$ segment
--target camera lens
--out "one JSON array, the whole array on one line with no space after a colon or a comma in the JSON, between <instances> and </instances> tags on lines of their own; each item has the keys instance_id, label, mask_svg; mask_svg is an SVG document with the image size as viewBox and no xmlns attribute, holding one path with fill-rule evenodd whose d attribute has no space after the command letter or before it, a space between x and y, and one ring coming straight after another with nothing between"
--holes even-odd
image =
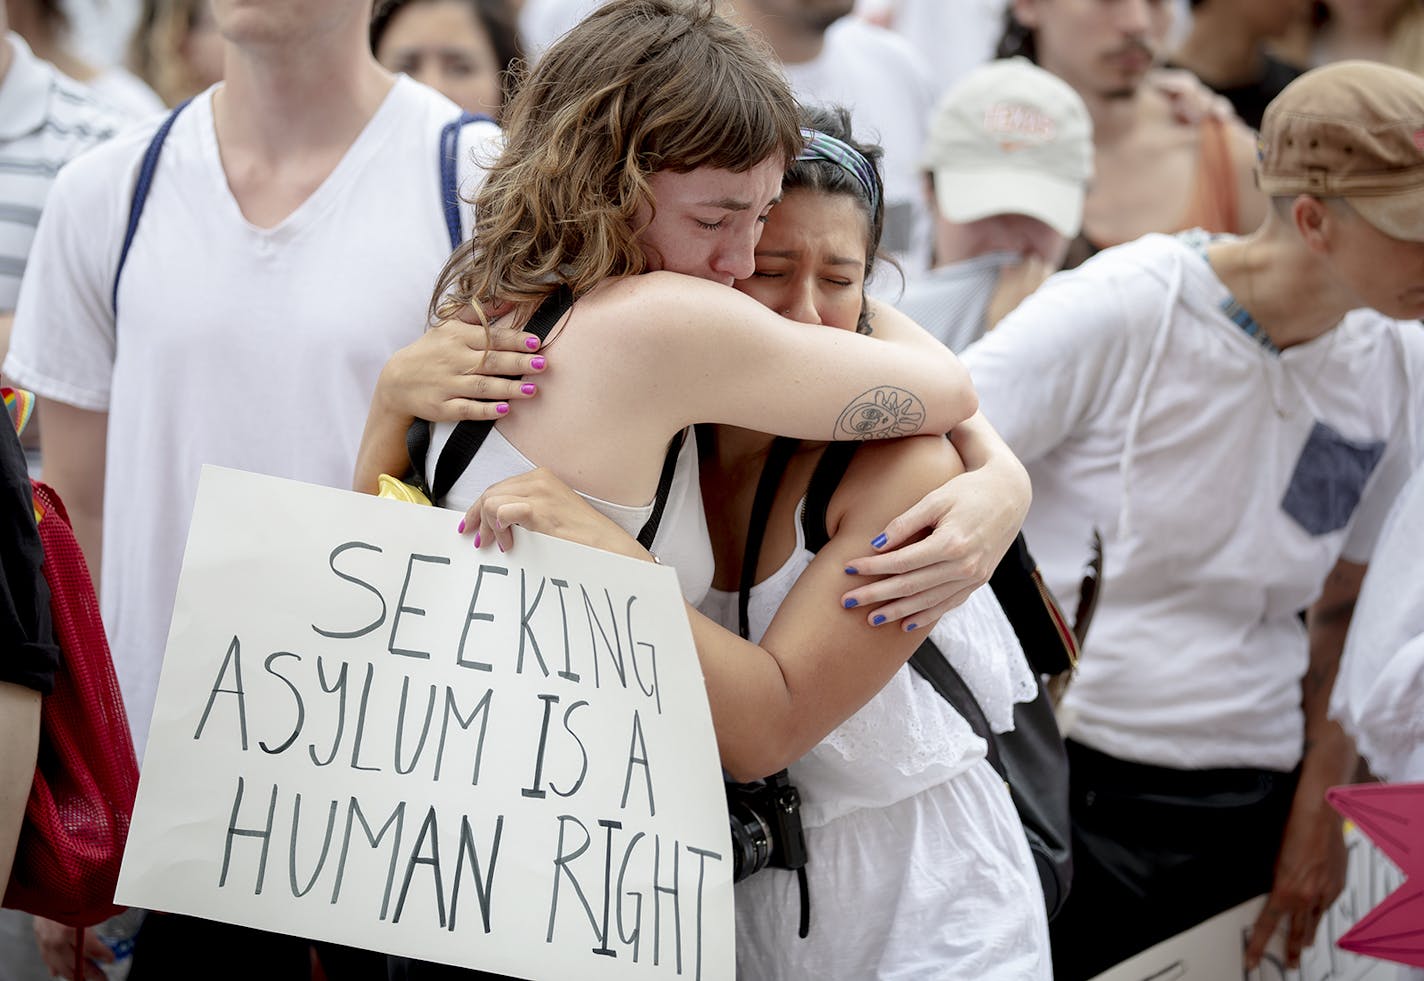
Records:
<instances>
[{"instance_id":1,"label":"camera lens","mask_svg":"<svg viewBox=\"0 0 1424 981\"><path fill-rule=\"evenodd\" d=\"M766 867L770 858L771 846L771 828L764 818L743 800L732 800L728 802L732 846L733 880L739 881Z\"/></svg>"}]
</instances>

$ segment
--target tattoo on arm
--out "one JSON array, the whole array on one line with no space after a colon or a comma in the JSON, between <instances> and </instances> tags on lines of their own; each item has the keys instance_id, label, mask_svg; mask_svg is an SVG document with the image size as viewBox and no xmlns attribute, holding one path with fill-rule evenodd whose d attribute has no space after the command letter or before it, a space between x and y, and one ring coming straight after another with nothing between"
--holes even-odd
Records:
<instances>
[{"instance_id":1,"label":"tattoo on arm","mask_svg":"<svg viewBox=\"0 0 1424 981\"><path fill-rule=\"evenodd\" d=\"M921 399L905 390L892 387L882 387L869 390L858 397L842 412L837 422L832 440L865 440L890 438L912 435L920 431L926 417L925 408Z\"/></svg>"}]
</instances>

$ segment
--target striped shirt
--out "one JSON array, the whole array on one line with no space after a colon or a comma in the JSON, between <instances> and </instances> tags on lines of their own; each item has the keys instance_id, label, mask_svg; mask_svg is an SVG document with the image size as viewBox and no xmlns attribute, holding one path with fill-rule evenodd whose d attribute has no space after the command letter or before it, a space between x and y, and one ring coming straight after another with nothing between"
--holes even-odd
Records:
<instances>
[{"instance_id":1,"label":"striped shirt","mask_svg":"<svg viewBox=\"0 0 1424 981\"><path fill-rule=\"evenodd\" d=\"M11 47L12 61L0 82L0 314L13 311L34 233L48 192L59 169L73 157L114 134L123 121L113 111L100 105L83 85L64 76L47 63L35 57L21 38L11 32L2 40Z\"/></svg>"},{"instance_id":2,"label":"striped shirt","mask_svg":"<svg viewBox=\"0 0 1424 981\"><path fill-rule=\"evenodd\" d=\"M985 317L1003 267L1018 261L1018 256L1009 252L993 252L936 268L911 280L896 307L923 327L953 351L959 353L985 333Z\"/></svg>"}]
</instances>

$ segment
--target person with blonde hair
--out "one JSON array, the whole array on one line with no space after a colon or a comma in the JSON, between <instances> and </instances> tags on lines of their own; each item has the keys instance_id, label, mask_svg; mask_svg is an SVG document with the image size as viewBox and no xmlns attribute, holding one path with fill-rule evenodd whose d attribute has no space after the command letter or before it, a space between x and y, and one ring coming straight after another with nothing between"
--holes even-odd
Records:
<instances>
[{"instance_id":1,"label":"person with blonde hair","mask_svg":"<svg viewBox=\"0 0 1424 981\"><path fill-rule=\"evenodd\" d=\"M213 18L210 0L144 0L128 54L129 67L151 87L168 106L175 106L221 80L223 69L222 41Z\"/></svg>"}]
</instances>

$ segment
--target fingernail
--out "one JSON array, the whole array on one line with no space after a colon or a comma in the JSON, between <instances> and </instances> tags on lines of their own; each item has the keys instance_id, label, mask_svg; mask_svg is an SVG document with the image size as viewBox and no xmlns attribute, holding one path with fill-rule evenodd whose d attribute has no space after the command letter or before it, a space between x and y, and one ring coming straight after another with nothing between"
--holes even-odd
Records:
<instances>
[{"instance_id":1,"label":"fingernail","mask_svg":"<svg viewBox=\"0 0 1424 981\"><path fill-rule=\"evenodd\" d=\"M463 518L459 524L457 530L457 534L463 534L465 530L466 526L466 522Z\"/></svg>"},{"instance_id":2,"label":"fingernail","mask_svg":"<svg viewBox=\"0 0 1424 981\"><path fill-rule=\"evenodd\" d=\"M907 631L913 631L918 629L918 624L914 623L909 623L906 628Z\"/></svg>"},{"instance_id":3,"label":"fingernail","mask_svg":"<svg viewBox=\"0 0 1424 981\"><path fill-rule=\"evenodd\" d=\"M527 349L531 351L536 351L539 347L539 339L531 337L526 339L525 344Z\"/></svg>"},{"instance_id":4,"label":"fingernail","mask_svg":"<svg viewBox=\"0 0 1424 981\"><path fill-rule=\"evenodd\" d=\"M533 370L540 371L544 370L546 363L546 359L542 356L537 356L532 358L530 363Z\"/></svg>"},{"instance_id":5,"label":"fingernail","mask_svg":"<svg viewBox=\"0 0 1424 981\"><path fill-rule=\"evenodd\" d=\"M521 392L526 395L533 395L536 390L536 386L532 383L526 383L521 386Z\"/></svg>"},{"instance_id":6,"label":"fingernail","mask_svg":"<svg viewBox=\"0 0 1424 981\"><path fill-rule=\"evenodd\" d=\"M858 575L858 570L854 567L847 566L844 570L845 573L849 575Z\"/></svg>"},{"instance_id":7,"label":"fingernail","mask_svg":"<svg viewBox=\"0 0 1424 981\"><path fill-rule=\"evenodd\" d=\"M480 533L476 532L473 541L473 545L477 550L481 544L481 537Z\"/></svg>"},{"instance_id":8,"label":"fingernail","mask_svg":"<svg viewBox=\"0 0 1424 981\"><path fill-rule=\"evenodd\" d=\"M498 403L496 406L496 412L501 415L509 413L509 405L506 403Z\"/></svg>"},{"instance_id":9,"label":"fingernail","mask_svg":"<svg viewBox=\"0 0 1424 981\"><path fill-rule=\"evenodd\" d=\"M885 546L888 542L888 538L886 534L882 533L874 539L871 543L872 548L879 549Z\"/></svg>"},{"instance_id":10,"label":"fingernail","mask_svg":"<svg viewBox=\"0 0 1424 981\"><path fill-rule=\"evenodd\" d=\"M854 598L849 598L844 601L844 608L848 609L856 607L858 604L858 600Z\"/></svg>"},{"instance_id":11,"label":"fingernail","mask_svg":"<svg viewBox=\"0 0 1424 981\"><path fill-rule=\"evenodd\" d=\"M872 624L877 626L882 624L886 621L886 617L880 614L876 614L872 619Z\"/></svg>"},{"instance_id":12,"label":"fingernail","mask_svg":"<svg viewBox=\"0 0 1424 981\"><path fill-rule=\"evenodd\" d=\"M497 543L498 548L501 553L505 552L505 549L502 543Z\"/></svg>"}]
</instances>

